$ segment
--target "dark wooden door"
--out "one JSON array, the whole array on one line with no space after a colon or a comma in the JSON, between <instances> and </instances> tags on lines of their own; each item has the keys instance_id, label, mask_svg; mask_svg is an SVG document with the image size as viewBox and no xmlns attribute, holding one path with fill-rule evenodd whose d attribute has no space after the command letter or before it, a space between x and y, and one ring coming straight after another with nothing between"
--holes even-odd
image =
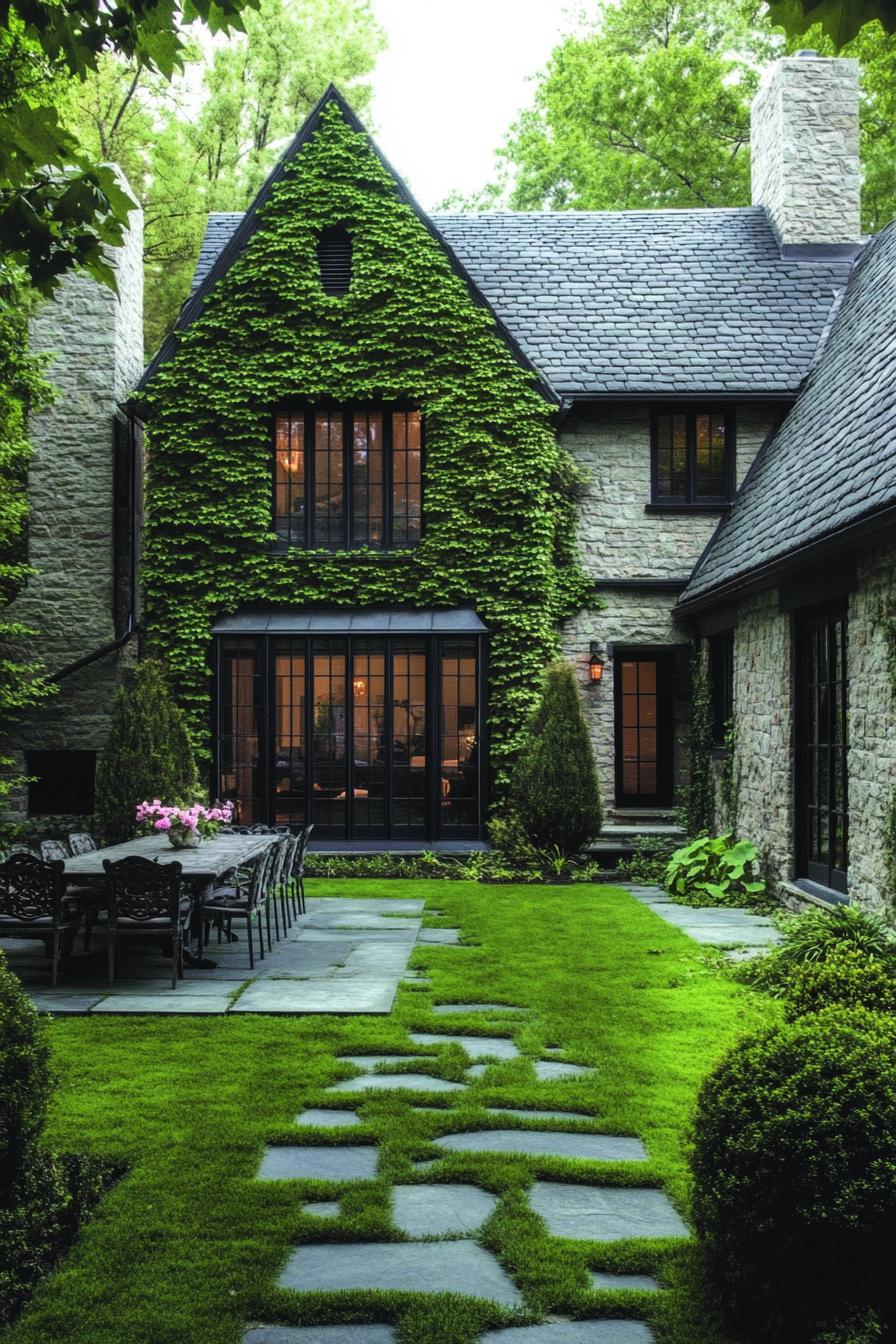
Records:
<instances>
[{"instance_id":1,"label":"dark wooden door","mask_svg":"<svg viewBox=\"0 0 896 1344\"><path fill-rule=\"evenodd\" d=\"M623 807L658 807L671 805L673 788L672 654L651 650L628 650L614 653L616 768L615 792L617 805Z\"/></svg>"},{"instance_id":2,"label":"dark wooden door","mask_svg":"<svg viewBox=\"0 0 896 1344\"><path fill-rule=\"evenodd\" d=\"M796 787L797 857L800 875L833 890L847 892L848 842L847 741L847 707L848 695L846 611L843 607L800 617L796 629Z\"/></svg>"}]
</instances>

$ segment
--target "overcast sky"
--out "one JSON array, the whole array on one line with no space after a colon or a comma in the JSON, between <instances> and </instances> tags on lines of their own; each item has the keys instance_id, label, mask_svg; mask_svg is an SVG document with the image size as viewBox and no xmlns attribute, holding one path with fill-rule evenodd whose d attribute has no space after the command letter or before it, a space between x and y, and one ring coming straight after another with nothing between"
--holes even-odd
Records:
<instances>
[{"instance_id":1,"label":"overcast sky","mask_svg":"<svg viewBox=\"0 0 896 1344\"><path fill-rule=\"evenodd\" d=\"M382 55L373 78L375 130L380 147L425 208L432 209L449 191L473 192L493 177L493 153L520 109L532 101L531 77L542 68L561 35L573 28L582 5L574 0L372 0L373 9L388 38L388 48Z\"/></svg>"}]
</instances>

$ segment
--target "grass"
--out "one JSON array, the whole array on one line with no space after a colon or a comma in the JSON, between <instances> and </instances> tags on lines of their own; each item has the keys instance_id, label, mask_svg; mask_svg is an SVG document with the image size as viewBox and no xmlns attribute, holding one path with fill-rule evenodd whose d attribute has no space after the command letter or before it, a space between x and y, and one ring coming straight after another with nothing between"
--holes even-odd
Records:
<instances>
[{"instance_id":1,"label":"grass","mask_svg":"<svg viewBox=\"0 0 896 1344\"><path fill-rule=\"evenodd\" d=\"M395 1320L400 1344L472 1344L482 1328L537 1319L543 1313L577 1316L633 1316L651 1321L659 1344L726 1344L691 1245L640 1240L607 1245L551 1239L526 1205L525 1190L535 1176L619 1184L662 1184L682 1212L688 1213L687 1128L698 1082L731 1041L779 1011L770 1001L722 974L715 958L624 892L601 886L515 887L441 881L354 883L334 880L309 883L309 894L425 898L441 924L459 926L469 947L418 946L412 960L434 983L403 988L389 1018L60 1018L50 1028L60 1082L50 1118L51 1143L121 1162L128 1170L4 1342L9 1344L238 1344L247 1321L314 1322ZM289 1294L274 1285L292 1244L315 1240L404 1240L389 1224L388 1184L418 1180L470 1180L502 1197L480 1238L514 1277L528 1308L515 1314L471 1299L377 1293ZM457 1000L517 1003L533 1011L499 1026L529 1055L559 1044L569 1059L596 1066L592 1076L563 1081L533 1083L525 1059L497 1063L462 1096L432 1097L439 1107L425 1113L410 1108L425 1097L393 1093L326 1097L323 1089L353 1072L336 1054L385 1051L428 1052L407 1040L407 1028L495 1034L494 1022L472 1014L432 1018L429 1003ZM650 1160L633 1168L555 1160L452 1154L433 1173L418 1174L408 1162L434 1155L429 1140L450 1129L479 1128L485 1119L475 1104L497 1103L598 1113L604 1132L640 1135ZM380 1178L339 1187L322 1183L261 1183L253 1180L265 1142L296 1142L294 1117L306 1105L359 1107L364 1128L302 1132L312 1141L380 1144ZM659 1296L589 1290L587 1268L657 1273L668 1289ZM300 1212L304 1198L334 1198L344 1194L342 1215L330 1224ZM432 1072L457 1079L466 1059L457 1046L433 1052Z\"/></svg>"}]
</instances>

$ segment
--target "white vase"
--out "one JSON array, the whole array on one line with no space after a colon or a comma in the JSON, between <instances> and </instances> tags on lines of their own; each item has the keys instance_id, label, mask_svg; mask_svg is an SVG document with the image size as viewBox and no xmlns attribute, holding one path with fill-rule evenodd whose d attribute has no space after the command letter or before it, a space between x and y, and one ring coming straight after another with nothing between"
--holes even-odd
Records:
<instances>
[{"instance_id":1,"label":"white vase","mask_svg":"<svg viewBox=\"0 0 896 1344\"><path fill-rule=\"evenodd\" d=\"M201 843L202 838L198 831L176 832L172 829L168 833L169 842L173 848L180 850L183 849L193 849L198 848Z\"/></svg>"}]
</instances>

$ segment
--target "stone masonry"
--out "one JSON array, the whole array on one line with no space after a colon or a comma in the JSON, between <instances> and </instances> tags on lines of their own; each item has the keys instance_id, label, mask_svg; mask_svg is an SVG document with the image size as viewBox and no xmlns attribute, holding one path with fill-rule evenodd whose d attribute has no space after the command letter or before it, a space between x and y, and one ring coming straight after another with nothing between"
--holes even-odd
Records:
<instances>
[{"instance_id":1,"label":"stone masonry","mask_svg":"<svg viewBox=\"0 0 896 1344\"><path fill-rule=\"evenodd\" d=\"M32 322L31 349L51 354L48 376L58 394L53 404L34 418L30 428L28 559L33 571L8 613L37 632L25 651L53 673L116 638L114 503L114 415L140 376L143 362L142 321L142 211L134 210L124 245L112 255L119 295L82 274L67 276L54 300L43 305ZM23 769L26 750L100 750L106 739L112 695L117 683L122 655L112 654L60 682L58 692L29 716L18 720L2 744L17 774ZM10 800L10 812L25 815L25 792Z\"/></svg>"},{"instance_id":2,"label":"stone masonry","mask_svg":"<svg viewBox=\"0 0 896 1344\"><path fill-rule=\"evenodd\" d=\"M645 404L613 404L581 410L563 426L562 441L577 463L590 476L580 502L579 525L585 566L595 580L643 578L686 579L719 521L720 513L669 512L649 513L644 510L650 498L650 412ZM596 640L606 654L614 641L631 645L667 645L676 647L674 762L676 795L686 782L690 702L690 636L673 622L676 592L608 589L601 592L602 611L583 610L563 626L563 652L580 665L586 717L589 722L606 806L614 806L614 702L612 657L608 657L602 683L592 686L588 680L589 643ZM767 434L781 414L773 403L744 404L736 410L736 477L739 485Z\"/></svg>"},{"instance_id":3,"label":"stone masonry","mask_svg":"<svg viewBox=\"0 0 896 1344\"><path fill-rule=\"evenodd\" d=\"M752 203L764 206L782 246L856 244L860 238L859 62L847 58L822 58L813 53L778 60L766 68L752 106L751 133Z\"/></svg>"}]
</instances>

